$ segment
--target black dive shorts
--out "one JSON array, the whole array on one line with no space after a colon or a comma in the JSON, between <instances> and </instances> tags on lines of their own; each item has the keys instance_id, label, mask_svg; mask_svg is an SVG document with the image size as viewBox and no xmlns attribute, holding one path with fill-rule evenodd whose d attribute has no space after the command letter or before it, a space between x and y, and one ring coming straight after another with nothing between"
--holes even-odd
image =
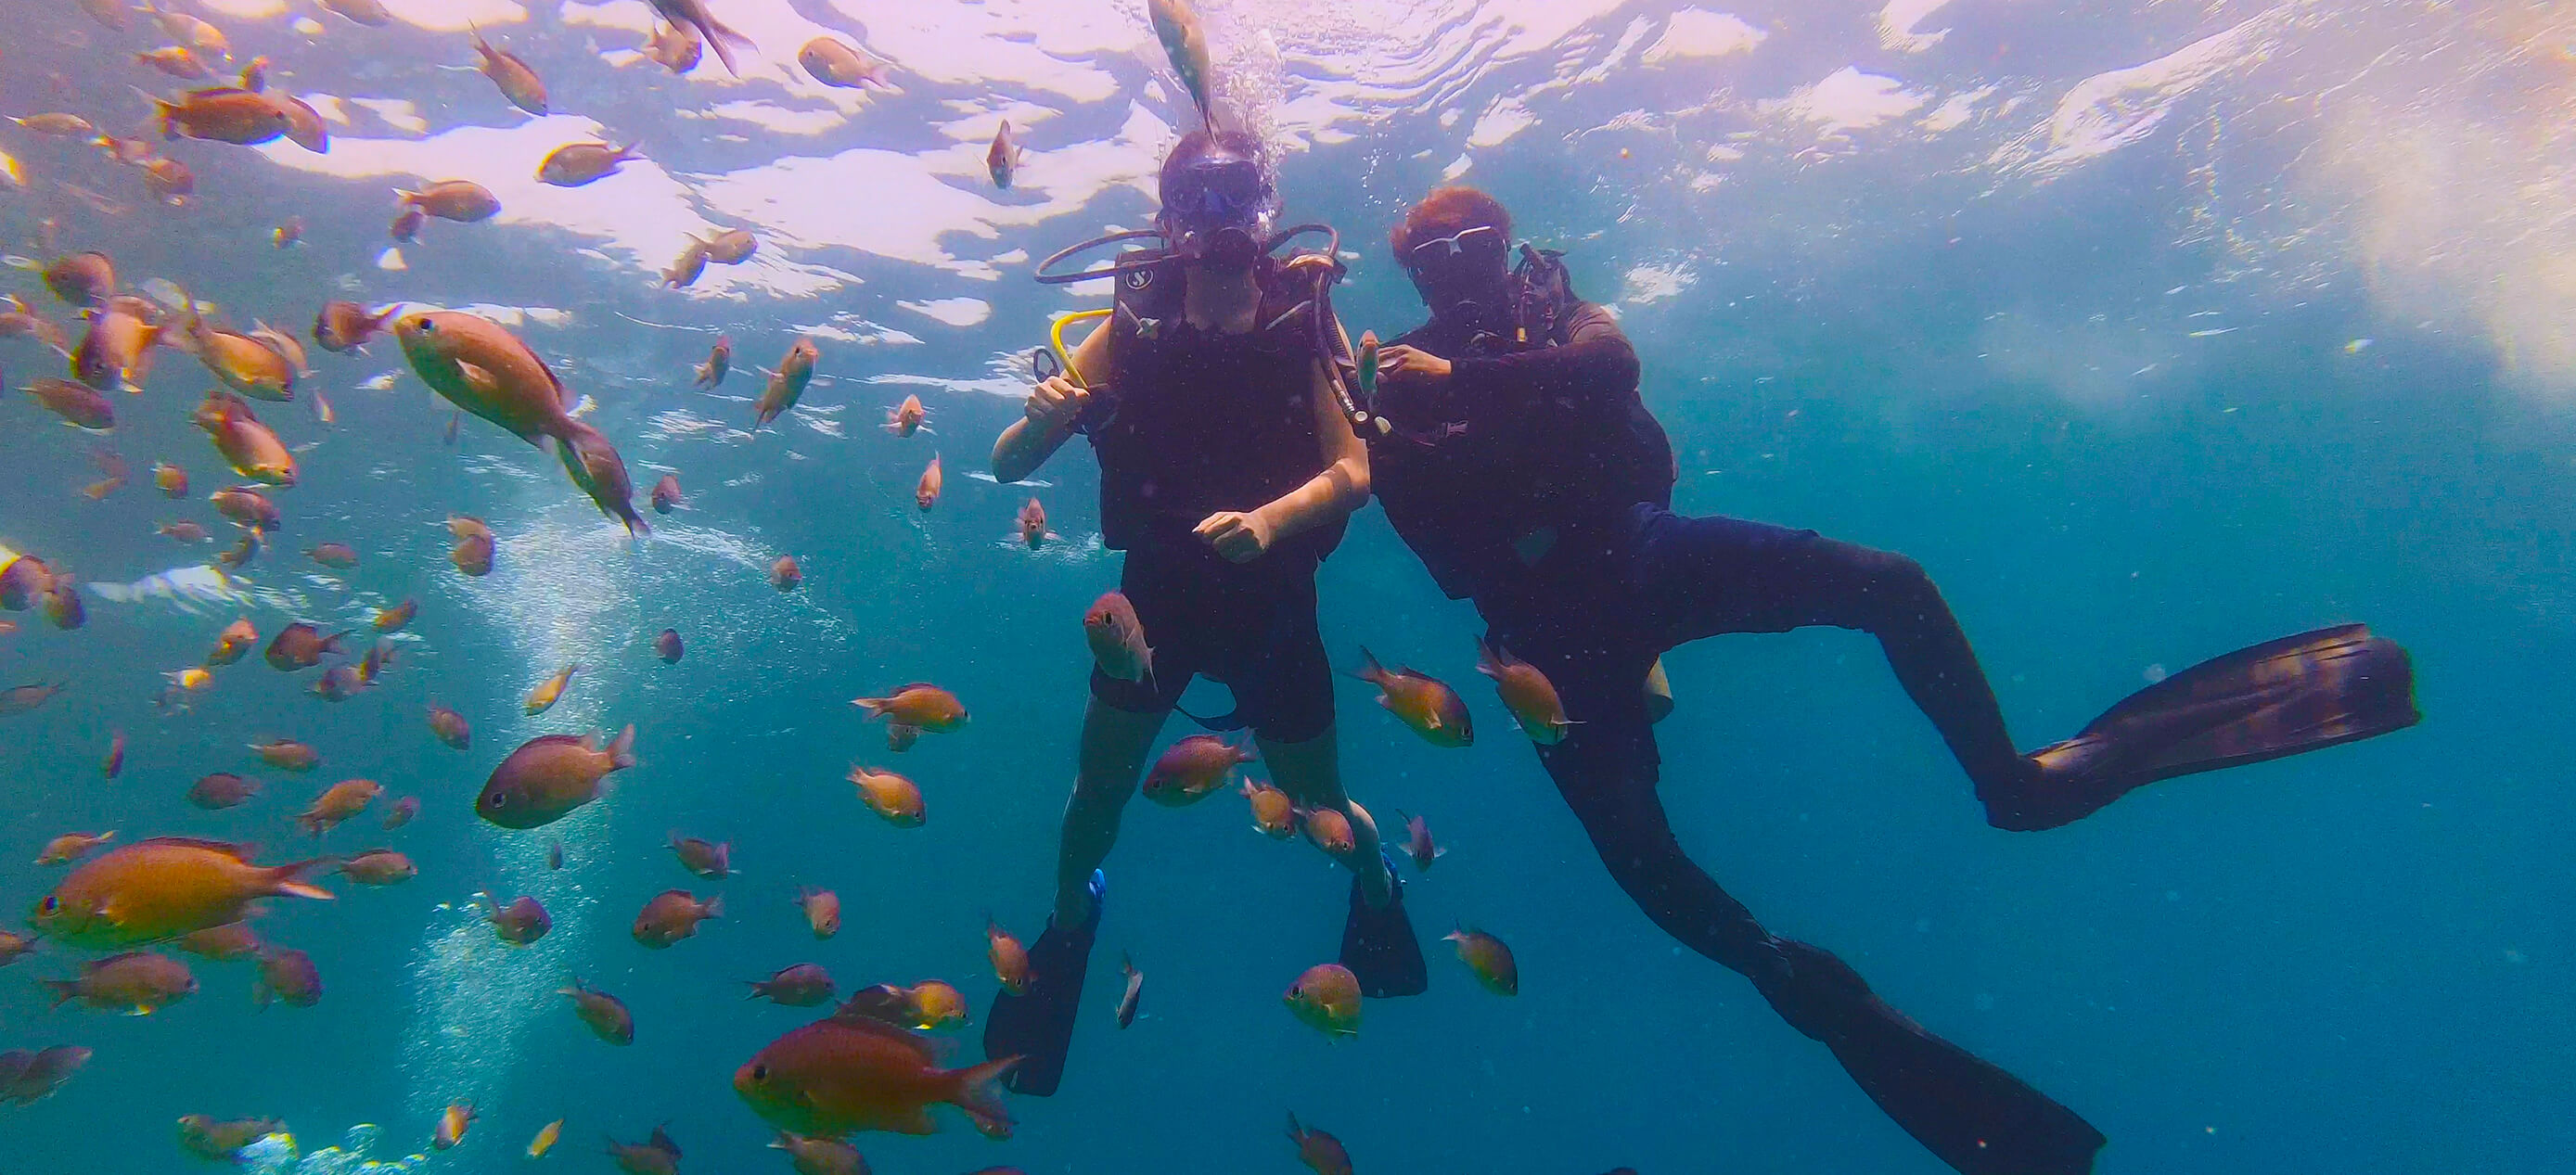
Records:
<instances>
[{"instance_id":1,"label":"black dive shorts","mask_svg":"<svg viewBox=\"0 0 2576 1175\"><path fill-rule=\"evenodd\" d=\"M1091 694L1105 704L1134 713L1161 714L1172 709L1194 676L1206 676L1231 688L1238 717L1263 739L1288 743L1305 742L1329 730L1335 714L1331 670L1317 624L1316 555L1287 543L1249 564L1231 564L1192 537L1137 546L1126 554L1120 587L1135 609L1153 656L1153 671L1145 682L1119 681L1093 669Z\"/></svg>"}]
</instances>

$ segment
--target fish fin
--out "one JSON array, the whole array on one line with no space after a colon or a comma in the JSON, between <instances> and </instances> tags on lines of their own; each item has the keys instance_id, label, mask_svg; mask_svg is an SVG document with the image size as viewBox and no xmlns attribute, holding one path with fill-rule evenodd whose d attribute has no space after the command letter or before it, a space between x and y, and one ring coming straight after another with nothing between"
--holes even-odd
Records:
<instances>
[{"instance_id":1,"label":"fish fin","mask_svg":"<svg viewBox=\"0 0 2576 1175\"><path fill-rule=\"evenodd\" d=\"M635 726L628 724L612 742L607 750L612 762L612 770L620 770L636 766L637 760L634 751Z\"/></svg>"},{"instance_id":2,"label":"fish fin","mask_svg":"<svg viewBox=\"0 0 2576 1175\"><path fill-rule=\"evenodd\" d=\"M1382 665L1365 646L1360 646L1361 666L1356 670L1343 670L1345 674L1356 679L1382 685L1382 680L1385 676L1385 671Z\"/></svg>"},{"instance_id":3,"label":"fish fin","mask_svg":"<svg viewBox=\"0 0 2576 1175\"><path fill-rule=\"evenodd\" d=\"M706 900L700 907L701 917L705 919L717 919L723 916L723 896L719 894Z\"/></svg>"},{"instance_id":4,"label":"fish fin","mask_svg":"<svg viewBox=\"0 0 2576 1175\"><path fill-rule=\"evenodd\" d=\"M681 1149L667 1134L663 1126L657 1125L648 1138L647 1145L666 1153L675 1160L682 1157Z\"/></svg>"},{"instance_id":5,"label":"fish fin","mask_svg":"<svg viewBox=\"0 0 2576 1175\"><path fill-rule=\"evenodd\" d=\"M1000 1097L999 1081L1020 1063L1021 1056L1012 1055L954 1072L957 1085L949 1100L967 1113L981 1131L992 1137L1005 1138L1009 1136L1012 1121Z\"/></svg>"},{"instance_id":6,"label":"fish fin","mask_svg":"<svg viewBox=\"0 0 2576 1175\"><path fill-rule=\"evenodd\" d=\"M1490 678L1499 679L1507 663L1498 646L1489 642L1486 638L1479 636L1476 640L1478 652L1477 672Z\"/></svg>"},{"instance_id":7,"label":"fish fin","mask_svg":"<svg viewBox=\"0 0 2576 1175\"><path fill-rule=\"evenodd\" d=\"M267 896L292 896L324 901L335 900L335 894L301 879L303 874L314 869L337 864L337 859L328 855L304 861L277 866L266 870L268 885Z\"/></svg>"},{"instance_id":8,"label":"fish fin","mask_svg":"<svg viewBox=\"0 0 2576 1175\"><path fill-rule=\"evenodd\" d=\"M479 395L488 395L498 390L498 379L485 368L469 362L457 360L456 367L461 378Z\"/></svg>"}]
</instances>

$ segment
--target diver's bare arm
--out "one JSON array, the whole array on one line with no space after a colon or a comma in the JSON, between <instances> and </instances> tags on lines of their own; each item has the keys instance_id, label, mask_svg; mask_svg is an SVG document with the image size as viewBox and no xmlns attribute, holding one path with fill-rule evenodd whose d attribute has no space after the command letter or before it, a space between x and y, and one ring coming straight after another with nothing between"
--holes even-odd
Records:
<instances>
[{"instance_id":1,"label":"diver's bare arm","mask_svg":"<svg viewBox=\"0 0 2576 1175\"><path fill-rule=\"evenodd\" d=\"M1086 389L1057 379L1043 384L1030 395L1027 416L1011 425L998 438L990 461L996 480L1006 484L1023 480L1045 463L1072 434L1073 423L1090 397ZM1109 330L1097 328L1078 345L1072 358L1073 373L1094 377L1109 370Z\"/></svg>"},{"instance_id":2,"label":"diver's bare arm","mask_svg":"<svg viewBox=\"0 0 2576 1175\"><path fill-rule=\"evenodd\" d=\"M1366 449L1340 410L1320 363L1315 369L1310 397L1316 416L1316 428L1330 465L1306 483L1255 511L1268 526L1274 542L1347 517L1366 503L1370 494L1370 474Z\"/></svg>"}]
</instances>

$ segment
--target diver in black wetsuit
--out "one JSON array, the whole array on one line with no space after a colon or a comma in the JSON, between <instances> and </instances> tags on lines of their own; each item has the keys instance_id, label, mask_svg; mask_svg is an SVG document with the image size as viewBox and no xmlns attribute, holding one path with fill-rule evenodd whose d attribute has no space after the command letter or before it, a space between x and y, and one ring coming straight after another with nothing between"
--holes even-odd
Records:
<instances>
[{"instance_id":1,"label":"diver in black wetsuit","mask_svg":"<svg viewBox=\"0 0 2576 1175\"><path fill-rule=\"evenodd\" d=\"M1100 462L1103 543L1125 553L1120 583L1154 652L1149 676L1133 683L1093 672L1075 789L1064 816L1054 913L1032 950L1029 990L998 995L986 1025L987 1056L1023 1058L1005 1081L1020 1094L1052 1094L1063 1070L1106 883L1100 871L1153 742L1194 675L1226 682L1276 784L1302 806L1343 811L1355 835L1342 863L1354 874L1341 957L1370 996L1418 994L1426 985L1421 951L1368 811L1345 796L1337 762L1331 672L1317 626L1315 573L1369 493L1366 449L1353 433L1330 363L1345 347L1311 276L1318 267L1339 274L1329 252L1272 256L1298 229L1273 233L1277 196L1261 143L1242 131L1185 134L1162 165L1157 231L1106 238L1055 255L1050 264L1091 245L1134 236L1158 237L1162 246L1096 271L1041 279L1118 278L1117 309L1071 355L1067 371L1040 382L994 448L993 474L1005 483L1026 477L1078 431L1089 436Z\"/></svg>"},{"instance_id":2,"label":"diver in black wetsuit","mask_svg":"<svg viewBox=\"0 0 2576 1175\"><path fill-rule=\"evenodd\" d=\"M1382 351L1375 411L1391 426L1369 436L1375 491L1397 531L1451 598L1473 598L1496 643L1547 674L1575 726L1537 753L1617 882L1657 924L1685 945L1748 978L1792 1027L1824 1044L1893 1119L1948 1164L1973 1175L2087 1172L2104 1138L2081 1118L2005 1072L1933 1036L1875 998L1855 971L1821 948L1773 935L1682 851L1656 793L1660 773L1647 680L1664 649L1711 635L1829 625L1872 633L1907 691L1949 743L1995 827L2024 831L2065 825L2156 779L2310 750L2403 728L2417 720L2406 652L2354 625L2278 640L2201 664L2127 699L2074 738L2027 756L2016 751L1977 659L1938 590L1912 559L1764 523L1670 512L1675 470L1667 438L1639 399L1639 360L1609 312L1573 297L1556 257L1523 247L1521 266L1511 267L1508 212L1481 191L1436 189L1391 234L1391 244L1433 317Z\"/></svg>"}]
</instances>

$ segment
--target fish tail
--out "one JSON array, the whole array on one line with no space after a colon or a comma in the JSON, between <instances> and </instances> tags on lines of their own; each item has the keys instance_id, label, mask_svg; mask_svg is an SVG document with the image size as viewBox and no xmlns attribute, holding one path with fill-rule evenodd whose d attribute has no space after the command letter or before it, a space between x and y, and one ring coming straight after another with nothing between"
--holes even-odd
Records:
<instances>
[{"instance_id":1,"label":"fish tail","mask_svg":"<svg viewBox=\"0 0 2576 1175\"><path fill-rule=\"evenodd\" d=\"M338 859L329 855L277 866L264 870L266 883L264 894L268 896L291 896L319 900L334 900L334 894L302 879L304 874L313 870L338 864ZM319 836L319 821L299 817L299 824L306 825L309 833Z\"/></svg>"},{"instance_id":2,"label":"fish tail","mask_svg":"<svg viewBox=\"0 0 2576 1175\"><path fill-rule=\"evenodd\" d=\"M1348 675L1360 680L1381 684L1385 674L1383 666L1365 646L1360 647L1361 667L1354 671L1345 671Z\"/></svg>"},{"instance_id":3,"label":"fish tail","mask_svg":"<svg viewBox=\"0 0 2576 1175\"><path fill-rule=\"evenodd\" d=\"M1488 677L1498 677L1505 665L1504 656L1497 645L1490 642L1482 635L1476 638L1478 653L1477 670Z\"/></svg>"},{"instance_id":4,"label":"fish tail","mask_svg":"<svg viewBox=\"0 0 2576 1175\"><path fill-rule=\"evenodd\" d=\"M724 908L722 895L718 894L708 899L700 906L702 919L717 919L722 917Z\"/></svg>"},{"instance_id":5,"label":"fish tail","mask_svg":"<svg viewBox=\"0 0 2576 1175\"><path fill-rule=\"evenodd\" d=\"M39 982L56 996L51 1007L58 1009L64 1004L78 998L80 994L80 984L78 980L64 980L46 979Z\"/></svg>"},{"instance_id":6,"label":"fish tail","mask_svg":"<svg viewBox=\"0 0 2576 1175\"><path fill-rule=\"evenodd\" d=\"M612 742L607 750L611 760L611 770L620 770L636 766L637 760L634 751L635 726L628 724Z\"/></svg>"},{"instance_id":7,"label":"fish tail","mask_svg":"<svg viewBox=\"0 0 2576 1175\"><path fill-rule=\"evenodd\" d=\"M879 698L854 699L853 704L859 707L867 718L872 719L884 716L891 699Z\"/></svg>"},{"instance_id":8,"label":"fish tail","mask_svg":"<svg viewBox=\"0 0 2576 1175\"><path fill-rule=\"evenodd\" d=\"M952 1072L957 1086L948 1100L965 1111L983 1132L995 1138L1008 1138L1013 1123L1000 1096L999 1081L1023 1060L1018 1054Z\"/></svg>"}]
</instances>

